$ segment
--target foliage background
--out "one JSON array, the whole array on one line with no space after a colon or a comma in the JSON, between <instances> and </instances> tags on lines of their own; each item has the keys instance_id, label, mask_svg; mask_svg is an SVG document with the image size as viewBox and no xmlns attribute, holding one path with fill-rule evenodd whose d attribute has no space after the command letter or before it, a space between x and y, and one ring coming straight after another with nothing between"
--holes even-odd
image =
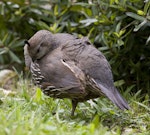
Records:
<instances>
[{"instance_id":1,"label":"foliage background","mask_svg":"<svg viewBox=\"0 0 150 135\"><path fill-rule=\"evenodd\" d=\"M150 133L150 97L150 25L150 0L83 0L25 0L4 0L0 2L0 71L3 69L15 69L16 72L10 72L11 76L7 74L5 79L0 76L0 135L23 135L30 134L34 135L55 134L96 135L103 134L114 135L149 135ZM32 35L40 29L47 29L54 33L63 32L78 35L79 37L86 36L91 40L98 49L104 53L111 65L116 86L121 90L123 95L127 99L132 109L128 111L121 111L114 106L110 101L102 97L79 104L76 110L75 118L70 117L71 104L69 99L65 99L61 100L57 99L49 98L42 93L40 89L34 86L26 76L27 72L24 64L23 49L25 39L29 39ZM6 83L1 84L1 80L6 80Z\"/></svg>"},{"instance_id":2,"label":"foliage background","mask_svg":"<svg viewBox=\"0 0 150 135\"><path fill-rule=\"evenodd\" d=\"M49 30L54 33L63 32L74 34L81 36L88 36L90 40L94 43L97 48L102 51L107 58L111 65L114 76L116 82L115 84L123 90L127 92L136 92L140 90L142 96L148 93L150 96L150 1L148 0L143 1L139 0L87 0L83 1L77 0L21 0L22 1L16 0L4 0L0 2L0 69L9 68L15 67L18 71L25 71L24 64L23 51L24 39L28 39L37 31L41 29L45 29Z\"/></svg>"}]
</instances>

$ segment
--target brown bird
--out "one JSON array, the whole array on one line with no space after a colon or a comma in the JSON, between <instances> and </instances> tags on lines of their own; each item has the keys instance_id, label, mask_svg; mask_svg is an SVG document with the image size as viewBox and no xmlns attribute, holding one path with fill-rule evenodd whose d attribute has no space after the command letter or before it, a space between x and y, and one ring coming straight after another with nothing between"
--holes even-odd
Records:
<instances>
[{"instance_id":1,"label":"brown bird","mask_svg":"<svg viewBox=\"0 0 150 135\"><path fill-rule=\"evenodd\" d=\"M51 97L58 98L70 98L72 101L72 110L71 115L73 115L78 102L82 102L91 99L99 97L102 95L104 95L109 98L112 102L122 110L129 109L128 103L123 98L115 87L113 83L113 78L110 66L103 54L93 46L87 38L78 38L72 35L63 33L53 34L46 30L40 30L27 41L25 41L24 52L26 66L29 67L35 84L39 86L45 94Z\"/></svg>"}]
</instances>

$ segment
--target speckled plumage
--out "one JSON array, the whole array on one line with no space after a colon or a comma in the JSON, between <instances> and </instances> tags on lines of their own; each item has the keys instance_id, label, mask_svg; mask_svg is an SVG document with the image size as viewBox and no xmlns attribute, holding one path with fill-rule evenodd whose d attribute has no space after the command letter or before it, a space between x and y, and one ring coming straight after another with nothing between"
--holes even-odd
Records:
<instances>
[{"instance_id":1,"label":"speckled plumage","mask_svg":"<svg viewBox=\"0 0 150 135\"><path fill-rule=\"evenodd\" d=\"M72 112L73 116L77 103L80 102L87 101L85 100L96 98L102 95L104 95L109 98L112 102L122 110L129 109L128 103L124 100L118 91L114 86L113 82L113 78L110 66L103 54L93 46L87 38L78 38L72 35L68 34L63 34L59 33L57 34L53 34L45 30L41 30L31 37L26 43L24 50L25 60L26 66L30 68L33 78L34 82L42 89L45 94L51 97L58 98L71 98L73 107Z\"/></svg>"}]
</instances>

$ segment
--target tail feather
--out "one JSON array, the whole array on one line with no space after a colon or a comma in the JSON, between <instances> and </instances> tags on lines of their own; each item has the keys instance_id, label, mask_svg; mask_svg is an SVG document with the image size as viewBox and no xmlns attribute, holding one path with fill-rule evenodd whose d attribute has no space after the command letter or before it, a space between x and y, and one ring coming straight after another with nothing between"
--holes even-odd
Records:
<instances>
[{"instance_id":1,"label":"tail feather","mask_svg":"<svg viewBox=\"0 0 150 135\"><path fill-rule=\"evenodd\" d=\"M129 110L130 108L127 102L120 94L116 88L114 87L110 89L107 88L100 84L97 85L100 87L100 88L102 92L103 94L104 92L104 96L105 95L118 107L122 110L127 110L125 109Z\"/></svg>"}]
</instances>

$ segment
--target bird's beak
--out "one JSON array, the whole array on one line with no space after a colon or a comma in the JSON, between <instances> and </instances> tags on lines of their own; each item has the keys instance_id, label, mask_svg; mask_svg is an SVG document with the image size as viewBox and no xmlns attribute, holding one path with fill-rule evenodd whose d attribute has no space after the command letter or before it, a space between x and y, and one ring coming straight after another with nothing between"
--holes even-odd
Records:
<instances>
[{"instance_id":1,"label":"bird's beak","mask_svg":"<svg viewBox=\"0 0 150 135\"><path fill-rule=\"evenodd\" d=\"M24 43L28 45L30 48L30 44L27 39L26 41L25 39Z\"/></svg>"}]
</instances>

